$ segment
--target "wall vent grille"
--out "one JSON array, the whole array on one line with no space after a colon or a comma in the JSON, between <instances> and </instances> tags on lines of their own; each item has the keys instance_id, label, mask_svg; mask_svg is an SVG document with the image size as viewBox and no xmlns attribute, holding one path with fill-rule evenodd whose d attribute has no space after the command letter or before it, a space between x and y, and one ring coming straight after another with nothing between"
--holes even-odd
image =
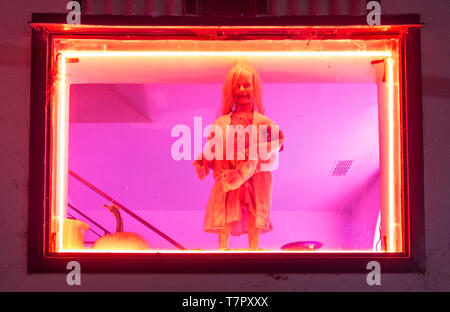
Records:
<instances>
[{"instance_id":1,"label":"wall vent grille","mask_svg":"<svg viewBox=\"0 0 450 312\"><path fill-rule=\"evenodd\" d=\"M337 160L334 165L331 171L331 176L346 176L354 160Z\"/></svg>"}]
</instances>

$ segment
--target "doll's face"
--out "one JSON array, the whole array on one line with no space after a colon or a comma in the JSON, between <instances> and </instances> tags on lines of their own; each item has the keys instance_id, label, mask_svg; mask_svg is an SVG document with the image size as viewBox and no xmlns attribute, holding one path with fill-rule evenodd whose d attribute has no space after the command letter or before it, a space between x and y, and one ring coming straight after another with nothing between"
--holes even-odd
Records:
<instances>
[{"instance_id":1,"label":"doll's face","mask_svg":"<svg viewBox=\"0 0 450 312\"><path fill-rule=\"evenodd\" d=\"M246 71L242 71L236 80L234 84L233 93L233 99L237 106L244 105L248 105L252 100L253 92L252 77L251 73Z\"/></svg>"}]
</instances>

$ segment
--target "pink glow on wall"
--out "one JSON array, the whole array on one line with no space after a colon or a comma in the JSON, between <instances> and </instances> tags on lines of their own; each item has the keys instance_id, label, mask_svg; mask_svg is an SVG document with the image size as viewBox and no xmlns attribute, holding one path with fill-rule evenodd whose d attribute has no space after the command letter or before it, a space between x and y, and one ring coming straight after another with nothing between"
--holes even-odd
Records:
<instances>
[{"instance_id":1,"label":"pink glow on wall","mask_svg":"<svg viewBox=\"0 0 450 312\"><path fill-rule=\"evenodd\" d=\"M261 247L277 249L288 242L303 240L322 241L324 249L371 249L379 205L379 183L378 110L376 83L265 83L263 87L263 99L267 115L279 124L286 136L286 145L280 155L280 165L274 176L272 221L275 230L261 236ZM202 232L203 215L212 185L211 175L204 181L198 181L191 161L174 161L170 155L171 145L177 139L170 136L171 128L178 124L185 124L193 130L193 116L203 116L203 128L214 121L220 106L221 84L125 84L108 85L71 85L70 96L69 168L132 210L188 248L217 249L217 236ZM106 201L69 176L69 202L112 231L115 223L113 217L102 206ZM152 248L174 248L150 231L124 215L125 230L136 232L146 237ZM332 177L330 172L336 160L354 160L346 176ZM231 247L245 247L247 236L231 240ZM89 233L85 240L94 240L95 236Z\"/></svg>"}]
</instances>

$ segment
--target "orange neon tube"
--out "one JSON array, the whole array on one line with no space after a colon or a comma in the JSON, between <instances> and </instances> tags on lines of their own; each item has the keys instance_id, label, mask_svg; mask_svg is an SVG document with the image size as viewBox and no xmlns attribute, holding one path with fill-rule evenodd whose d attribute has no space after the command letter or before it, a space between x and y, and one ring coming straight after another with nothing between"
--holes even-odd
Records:
<instances>
[{"instance_id":1,"label":"orange neon tube","mask_svg":"<svg viewBox=\"0 0 450 312\"><path fill-rule=\"evenodd\" d=\"M102 57L113 56L128 57L143 56L156 57L205 56L268 56L321 57L326 56L347 57L360 56L372 57L377 56L386 58L387 62L388 108L388 152L389 156L388 165L388 192L389 230L388 252L395 252L395 219L394 214L395 204L394 147L394 62L391 51L278 51L248 51L242 52L234 51L137 51L60 51L58 62L58 86L56 91L58 100L57 111L56 178L56 203L58 215L58 237L57 252L69 251L74 252L116 253L120 252L133 253L177 253L181 251L161 250L146 251L94 250L64 250L63 245L63 223L66 205L67 175L67 157L66 152L68 148L67 136L68 130L68 113L66 69L66 58L77 57ZM307 253L311 252L318 253L365 253L378 252L371 250L336 250L316 251L288 251L293 252ZM200 251L190 250L182 252L205 253L216 253L220 251ZM270 253L284 253L287 251L266 251ZM232 251L236 252L252 252L250 251Z\"/></svg>"}]
</instances>

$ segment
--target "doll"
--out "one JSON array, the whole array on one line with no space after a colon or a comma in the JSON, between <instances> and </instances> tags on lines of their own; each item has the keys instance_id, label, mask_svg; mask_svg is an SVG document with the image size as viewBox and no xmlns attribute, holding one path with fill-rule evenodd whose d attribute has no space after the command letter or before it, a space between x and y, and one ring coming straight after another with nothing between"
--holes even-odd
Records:
<instances>
[{"instance_id":1,"label":"doll","mask_svg":"<svg viewBox=\"0 0 450 312\"><path fill-rule=\"evenodd\" d=\"M228 251L230 234L237 236L248 233L248 241L250 250L258 250L260 233L265 233L272 229L270 217L272 194L272 180L271 165L276 159L284 141L284 135L280 130L273 136L272 128L279 130L277 125L265 115L261 97L261 85L259 75L250 63L239 61L228 73L223 87L222 110L222 116L215 121L213 129L208 138L209 143L220 134L224 136L223 145L225 149L222 157L206 157L206 151L195 158L194 165L198 176L202 181L208 174L211 168L215 181L207 206L205 215L204 228L205 232L218 233L219 239L219 249ZM254 130L245 132L245 145L239 145L236 132L229 131L230 126L246 128ZM229 149L229 144L233 144L235 148Z\"/></svg>"}]
</instances>

